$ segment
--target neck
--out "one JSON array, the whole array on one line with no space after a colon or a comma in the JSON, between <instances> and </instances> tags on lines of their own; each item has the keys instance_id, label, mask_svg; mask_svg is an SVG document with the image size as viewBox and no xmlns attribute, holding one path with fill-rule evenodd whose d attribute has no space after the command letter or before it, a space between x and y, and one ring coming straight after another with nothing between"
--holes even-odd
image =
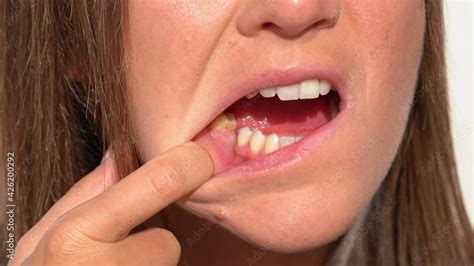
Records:
<instances>
[{"instance_id":1,"label":"neck","mask_svg":"<svg viewBox=\"0 0 474 266\"><path fill-rule=\"evenodd\" d=\"M313 266L318 265L324 265L328 258L330 250L328 246L293 254L282 254L269 251L251 244L234 235L220 226L191 214L179 207L173 204L164 210L161 214L161 218L164 220L168 230L172 231L181 244L181 256L180 265L204 265L208 266L217 265L257 265L261 266L270 265L274 266L287 265L309 265Z\"/></svg>"}]
</instances>

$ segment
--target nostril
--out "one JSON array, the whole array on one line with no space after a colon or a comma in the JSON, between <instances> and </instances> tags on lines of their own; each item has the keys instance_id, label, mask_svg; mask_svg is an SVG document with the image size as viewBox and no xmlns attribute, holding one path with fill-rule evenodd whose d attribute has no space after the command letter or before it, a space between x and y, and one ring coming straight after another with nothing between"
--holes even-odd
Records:
<instances>
[{"instance_id":1,"label":"nostril","mask_svg":"<svg viewBox=\"0 0 474 266\"><path fill-rule=\"evenodd\" d=\"M328 28L332 27L331 26L331 24L330 20L324 19L316 22L307 29L306 30L306 31L313 30Z\"/></svg>"},{"instance_id":2,"label":"nostril","mask_svg":"<svg viewBox=\"0 0 474 266\"><path fill-rule=\"evenodd\" d=\"M283 37L287 38L292 37L290 38L295 38L304 34L310 31L317 30L321 30L325 28L330 28L332 23L331 24L331 20L326 19L322 19L313 23L313 24L308 27L304 28L300 27L291 27L291 25L279 25L272 22L266 22L261 25L261 29L266 31L270 31Z\"/></svg>"},{"instance_id":3,"label":"nostril","mask_svg":"<svg viewBox=\"0 0 474 266\"><path fill-rule=\"evenodd\" d=\"M262 24L262 29L265 30L273 30L277 28L278 28L278 26L271 22L267 22Z\"/></svg>"}]
</instances>

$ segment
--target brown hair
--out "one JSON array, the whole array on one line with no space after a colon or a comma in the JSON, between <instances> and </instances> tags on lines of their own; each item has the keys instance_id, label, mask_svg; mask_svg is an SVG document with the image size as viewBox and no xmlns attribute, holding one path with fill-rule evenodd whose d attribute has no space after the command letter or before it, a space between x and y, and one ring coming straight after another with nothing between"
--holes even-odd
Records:
<instances>
[{"instance_id":1,"label":"brown hair","mask_svg":"<svg viewBox=\"0 0 474 266\"><path fill-rule=\"evenodd\" d=\"M98 162L105 147L112 145L118 162L119 172L123 177L138 167L138 163L126 107L124 49L123 35L126 30L127 9L126 1L1 1L0 6L0 100L2 155L9 151L15 152L15 173L16 233L18 238L32 227L75 181L91 170ZM424 49L415 96L404 138L390 172L372 202L367 217L351 242L347 257L354 265L406 265L413 264L446 265L465 265L474 262L472 230L463 203L454 159L450 129L444 47L443 4L441 0L426 0L426 25ZM2 196L5 189L5 180L2 180ZM81 74L79 79L70 78Z\"/></svg>"}]
</instances>

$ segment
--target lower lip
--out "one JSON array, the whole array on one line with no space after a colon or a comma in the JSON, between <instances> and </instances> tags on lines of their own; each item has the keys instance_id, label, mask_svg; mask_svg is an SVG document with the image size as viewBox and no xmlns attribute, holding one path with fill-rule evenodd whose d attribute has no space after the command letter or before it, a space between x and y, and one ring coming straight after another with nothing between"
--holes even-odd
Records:
<instances>
[{"instance_id":1,"label":"lower lip","mask_svg":"<svg viewBox=\"0 0 474 266\"><path fill-rule=\"evenodd\" d=\"M341 102L339 113L328 123L320 127L310 134L295 144L288 146L266 156L249 160L231 168L225 170L212 177L215 178L227 178L234 175L241 176L245 175L245 179L249 179L250 175L255 175L260 172L272 170L280 170L303 159L310 153L316 149L327 140L330 135L337 129L339 125L346 115L348 107L346 103Z\"/></svg>"}]
</instances>

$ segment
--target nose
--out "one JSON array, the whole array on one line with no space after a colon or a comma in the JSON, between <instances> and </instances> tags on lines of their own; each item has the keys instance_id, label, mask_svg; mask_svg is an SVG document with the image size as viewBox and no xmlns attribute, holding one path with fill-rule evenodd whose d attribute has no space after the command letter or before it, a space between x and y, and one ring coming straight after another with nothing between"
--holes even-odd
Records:
<instances>
[{"instance_id":1,"label":"nose","mask_svg":"<svg viewBox=\"0 0 474 266\"><path fill-rule=\"evenodd\" d=\"M245 36L254 36L263 30L269 30L281 36L287 37L295 37L311 29L320 29L333 27L338 21L340 10L340 0L250 0L245 3L240 12L237 18L237 27L241 34Z\"/></svg>"}]
</instances>

